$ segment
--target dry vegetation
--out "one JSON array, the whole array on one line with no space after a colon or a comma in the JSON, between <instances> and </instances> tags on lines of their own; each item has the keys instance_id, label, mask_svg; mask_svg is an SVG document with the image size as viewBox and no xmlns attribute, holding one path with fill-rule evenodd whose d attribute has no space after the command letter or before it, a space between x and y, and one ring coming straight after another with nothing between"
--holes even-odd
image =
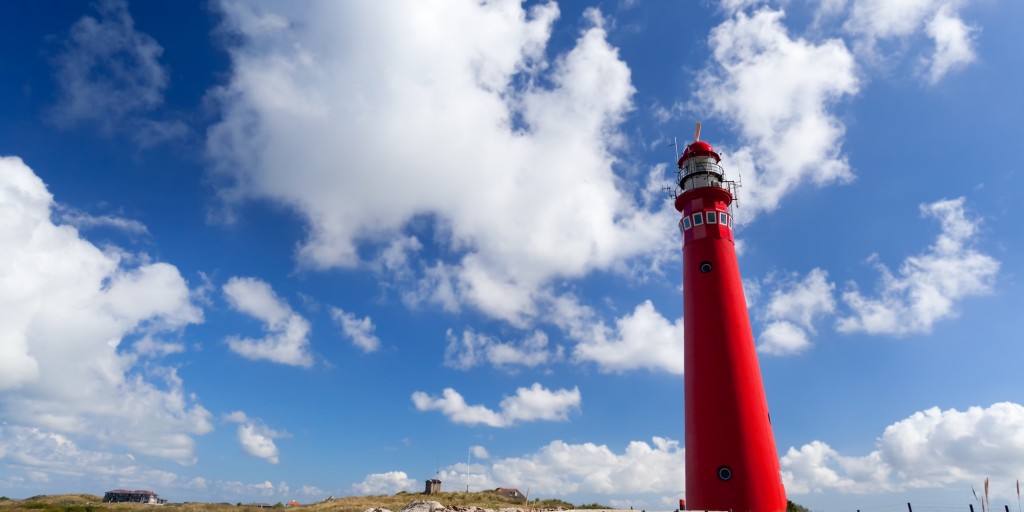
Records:
<instances>
[{"instance_id":1,"label":"dry vegetation","mask_svg":"<svg viewBox=\"0 0 1024 512\"><path fill-rule=\"evenodd\" d=\"M434 494L429 496L404 492L389 496L359 496L338 498L328 501L301 506L302 510L309 512L362 512L374 508L384 508L397 512L413 501L422 500L436 501L446 506L469 507L473 506L492 509L508 508L513 507L538 510L549 510L582 508L607 509L599 504L577 506L558 499L534 500L528 504L507 498L493 491L471 493L459 492ZM155 510L153 505L126 503L103 503L101 496L82 494L36 496L22 500L0 498L0 512L124 512L144 510L148 512L197 512L204 511L219 512L268 512L268 509L246 504L214 503L169 503ZM270 511L283 511L283 505L276 504Z\"/></svg>"}]
</instances>

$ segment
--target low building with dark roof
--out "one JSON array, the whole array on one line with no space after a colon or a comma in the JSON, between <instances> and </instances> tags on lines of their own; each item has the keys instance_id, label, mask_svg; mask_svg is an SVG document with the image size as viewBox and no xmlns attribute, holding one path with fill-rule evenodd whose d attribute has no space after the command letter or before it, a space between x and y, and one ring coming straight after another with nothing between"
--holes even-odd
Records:
<instances>
[{"instance_id":1,"label":"low building with dark roof","mask_svg":"<svg viewBox=\"0 0 1024 512\"><path fill-rule=\"evenodd\" d=\"M126 490L118 489L109 491L104 494L103 503L119 503L123 502L128 503L165 504L168 500L159 498L155 492L148 490Z\"/></svg>"},{"instance_id":2,"label":"low building with dark roof","mask_svg":"<svg viewBox=\"0 0 1024 512\"><path fill-rule=\"evenodd\" d=\"M426 482L424 494L435 494L441 492L441 481L437 479L427 479Z\"/></svg>"},{"instance_id":3,"label":"low building with dark roof","mask_svg":"<svg viewBox=\"0 0 1024 512\"><path fill-rule=\"evenodd\" d=\"M505 497L515 500L524 502L527 501L527 497L521 493L518 489L514 488L496 488L495 491Z\"/></svg>"}]
</instances>

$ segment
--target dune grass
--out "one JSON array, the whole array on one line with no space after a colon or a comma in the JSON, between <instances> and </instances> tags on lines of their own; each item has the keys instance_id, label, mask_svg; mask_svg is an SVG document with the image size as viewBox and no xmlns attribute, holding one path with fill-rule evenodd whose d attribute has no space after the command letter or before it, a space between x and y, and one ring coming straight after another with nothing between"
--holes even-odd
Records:
<instances>
[{"instance_id":1,"label":"dune grass","mask_svg":"<svg viewBox=\"0 0 1024 512\"><path fill-rule=\"evenodd\" d=\"M403 492L393 495L343 497L313 504L305 504L300 508L313 512L361 512L375 508L384 508L397 512L412 502L420 500L436 501L445 506L474 507L496 509L512 507L539 510L549 510L583 508L608 509L595 503L578 507L560 499L532 500L527 504L521 500L510 499L494 491L440 493L429 495ZM183 503L169 503L155 510L153 505L133 503L103 503L101 496L84 494L34 496L23 500L0 499L0 512L124 512L145 510L151 512L267 512L267 509L245 504L187 502ZM284 507L279 502L271 509L280 512Z\"/></svg>"}]
</instances>

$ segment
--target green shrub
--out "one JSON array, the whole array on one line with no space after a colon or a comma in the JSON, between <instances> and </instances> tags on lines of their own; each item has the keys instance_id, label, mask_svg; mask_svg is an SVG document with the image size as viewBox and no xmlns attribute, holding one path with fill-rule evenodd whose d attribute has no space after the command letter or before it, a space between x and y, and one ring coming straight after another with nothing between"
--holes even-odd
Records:
<instances>
[{"instance_id":1,"label":"green shrub","mask_svg":"<svg viewBox=\"0 0 1024 512\"><path fill-rule=\"evenodd\" d=\"M810 512L810 510L803 506L796 503L792 501L787 501L787 512Z\"/></svg>"}]
</instances>

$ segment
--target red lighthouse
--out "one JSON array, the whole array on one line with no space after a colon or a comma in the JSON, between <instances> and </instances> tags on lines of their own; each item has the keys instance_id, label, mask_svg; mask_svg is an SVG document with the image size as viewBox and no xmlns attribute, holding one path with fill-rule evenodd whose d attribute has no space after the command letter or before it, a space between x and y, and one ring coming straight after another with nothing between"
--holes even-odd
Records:
<instances>
[{"instance_id":1,"label":"red lighthouse","mask_svg":"<svg viewBox=\"0 0 1024 512\"><path fill-rule=\"evenodd\" d=\"M685 398L686 500L688 509L745 512L780 512L786 510L787 501L781 479L780 468L736 256L732 231L733 223L730 207L734 199L732 182L727 181L718 155L710 145L699 140L700 128L698 123L694 142L687 146L678 162L678 184L682 191L675 199L675 207L682 215L679 225L683 238L685 361L684 366Z\"/></svg>"}]
</instances>

